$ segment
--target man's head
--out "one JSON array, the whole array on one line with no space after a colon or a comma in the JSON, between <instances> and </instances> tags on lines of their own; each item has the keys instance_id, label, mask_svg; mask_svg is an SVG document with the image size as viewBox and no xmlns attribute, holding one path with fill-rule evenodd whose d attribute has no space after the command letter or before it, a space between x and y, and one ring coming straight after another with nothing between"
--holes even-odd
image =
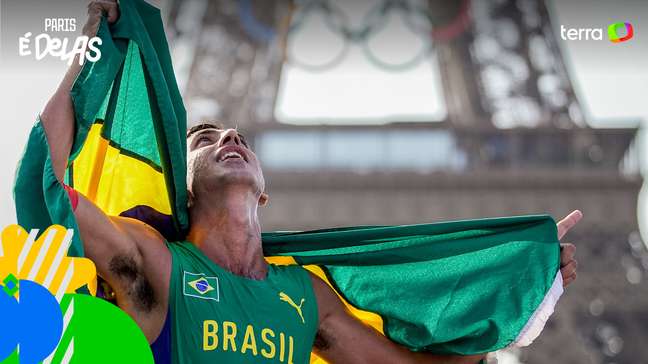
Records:
<instances>
[{"instance_id":1,"label":"man's head","mask_svg":"<svg viewBox=\"0 0 648 364\"><path fill-rule=\"evenodd\" d=\"M260 205L265 205L268 196L264 193L265 183L260 164L244 137L235 129L226 129L218 125L210 123L203 123L190 128L187 132L187 148L188 162L187 184L190 195L190 199L199 198L201 193L218 193L234 187L249 188L258 198Z\"/></svg>"}]
</instances>

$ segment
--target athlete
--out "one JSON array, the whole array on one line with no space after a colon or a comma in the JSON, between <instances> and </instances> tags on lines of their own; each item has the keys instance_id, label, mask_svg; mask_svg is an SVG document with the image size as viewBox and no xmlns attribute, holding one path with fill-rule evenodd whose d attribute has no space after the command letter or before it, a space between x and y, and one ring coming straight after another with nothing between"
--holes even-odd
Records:
<instances>
[{"instance_id":1,"label":"athlete","mask_svg":"<svg viewBox=\"0 0 648 364\"><path fill-rule=\"evenodd\" d=\"M99 274L115 291L117 304L135 320L153 347L157 362L192 363L308 363L311 350L332 363L477 363L483 356L441 356L412 351L393 342L351 316L333 290L322 280L299 266L277 266L266 263L262 252L261 229L257 209L267 203L264 177L258 160L243 137L235 129L225 129L209 124L201 124L187 131L189 212L190 226L186 241L169 243L152 227L135 219L106 215L89 200L67 187L87 257L95 262ZM41 120L49 143L54 172L62 183L73 139L74 113L69 91L80 69L74 61L62 82L43 110ZM112 1L93 1L89 6L89 19L84 28L84 35L93 36L103 15L112 23L119 17L118 4ZM561 272L566 285L576 278L575 247L565 243L561 256ZM577 210L557 225L560 237L579 221L581 214Z\"/></svg>"}]
</instances>

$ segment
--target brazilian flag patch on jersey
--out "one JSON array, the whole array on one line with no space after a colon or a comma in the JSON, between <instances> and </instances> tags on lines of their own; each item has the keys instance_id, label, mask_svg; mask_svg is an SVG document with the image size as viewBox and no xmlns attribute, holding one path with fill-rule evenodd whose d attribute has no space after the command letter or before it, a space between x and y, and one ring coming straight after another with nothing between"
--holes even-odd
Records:
<instances>
[{"instance_id":1,"label":"brazilian flag patch on jersey","mask_svg":"<svg viewBox=\"0 0 648 364\"><path fill-rule=\"evenodd\" d=\"M219 301L219 286L217 277L208 277L201 273L193 273L184 271L183 282L183 295L193 297L204 299Z\"/></svg>"}]
</instances>

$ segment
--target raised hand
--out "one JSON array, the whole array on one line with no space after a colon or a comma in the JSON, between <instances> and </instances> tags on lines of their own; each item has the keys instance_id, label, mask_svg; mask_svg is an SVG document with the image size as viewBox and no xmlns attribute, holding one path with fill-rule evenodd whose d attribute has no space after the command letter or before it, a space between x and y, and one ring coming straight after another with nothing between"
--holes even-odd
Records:
<instances>
[{"instance_id":1,"label":"raised hand","mask_svg":"<svg viewBox=\"0 0 648 364\"><path fill-rule=\"evenodd\" d=\"M578 264L574 257L576 249L575 245L568 243L561 243L561 260L560 269L563 280L563 286L566 287L576 279L577 275L577 270ZM575 210L567 216L557 223L558 239L561 240L568 231L572 228L582 219L583 215L581 211Z\"/></svg>"},{"instance_id":2,"label":"raised hand","mask_svg":"<svg viewBox=\"0 0 648 364\"><path fill-rule=\"evenodd\" d=\"M88 8L88 19L83 28L83 34L89 37L92 37L96 35L102 15L106 15L109 23L113 23L119 18L119 7L116 0L94 0L89 3Z\"/></svg>"}]
</instances>

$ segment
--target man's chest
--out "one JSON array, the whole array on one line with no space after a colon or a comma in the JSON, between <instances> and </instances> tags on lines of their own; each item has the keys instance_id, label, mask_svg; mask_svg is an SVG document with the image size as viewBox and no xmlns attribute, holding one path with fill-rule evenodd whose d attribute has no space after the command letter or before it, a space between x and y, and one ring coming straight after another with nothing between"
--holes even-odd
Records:
<instances>
[{"instance_id":1,"label":"man's chest","mask_svg":"<svg viewBox=\"0 0 648 364\"><path fill-rule=\"evenodd\" d=\"M194 360L226 359L230 362L258 362L291 363L300 362L310 352L317 322L317 318L314 298L309 297L296 286L288 284L276 284L272 282L247 282L235 281L215 275L197 274L190 272L183 272L182 283L182 292L178 292L173 314L177 332L176 342L190 350Z\"/></svg>"}]
</instances>

